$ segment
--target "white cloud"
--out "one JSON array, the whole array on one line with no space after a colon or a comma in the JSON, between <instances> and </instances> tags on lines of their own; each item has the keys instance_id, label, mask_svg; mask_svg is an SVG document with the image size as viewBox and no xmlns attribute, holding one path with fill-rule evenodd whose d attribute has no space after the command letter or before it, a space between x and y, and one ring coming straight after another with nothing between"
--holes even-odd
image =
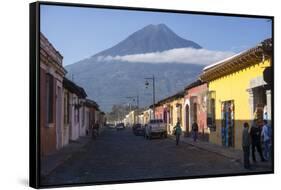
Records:
<instances>
[{"instance_id":1,"label":"white cloud","mask_svg":"<svg viewBox=\"0 0 281 190\"><path fill-rule=\"evenodd\" d=\"M120 56L99 56L98 59L100 61L110 61L114 60L119 61L135 62L150 63L156 63L154 64L163 63L169 63L196 64L208 65L234 55L234 53L233 52L225 51L216 51L204 49L183 48L179 48L177 49L173 49L161 52L156 52L140 54L136 54Z\"/></svg>"}]
</instances>

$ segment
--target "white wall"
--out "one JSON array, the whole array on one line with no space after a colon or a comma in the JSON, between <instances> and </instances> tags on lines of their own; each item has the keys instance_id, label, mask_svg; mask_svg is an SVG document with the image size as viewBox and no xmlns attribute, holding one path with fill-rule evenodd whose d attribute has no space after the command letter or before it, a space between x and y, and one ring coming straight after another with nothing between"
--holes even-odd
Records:
<instances>
[{"instance_id":1,"label":"white wall","mask_svg":"<svg viewBox=\"0 0 281 190\"><path fill-rule=\"evenodd\" d=\"M67 91L65 88L63 91L63 97L62 112L62 121L63 125L61 126L63 126L62 130L62 134L63 146L67 146L65 145L69 144L69 131L70 123L68 124L64 124L64 96L66 96ZM71 108L69 113L70 115L71 113ZM71 106L70 104L69 107ZM70 96L69 97L70 99Z\"/></svg>"},{"instance_id":2,"label":"white wall","mask_svg":"<svg viewBox=\"0 0 281 190\"><path fill-rule=\"evenodd\" d=\"M86 119L85 115L86 111L85 108L86 110L85 106L81 106L83 107L80 107L79 112L80 116L79 125L79 136L85 136L86 134ZM84 119L84 124L83 122Z\"/></svg>"},{"instance_id":3,"label":"white wall","mask_svg":"<svg viewBox=\"0 0 281 190\"><path fill-rule=\"evenodd\" d=\"M77 140L79 137L79 122L77 121L75 121L75 117L77 113L77 109L76 111L74 104L75 106L78 102L78 98L75 94L71 94L70 105L71 103L71 117L70 121L71 119L70 132L70 140Z\"/></svg>"}]
</instances>

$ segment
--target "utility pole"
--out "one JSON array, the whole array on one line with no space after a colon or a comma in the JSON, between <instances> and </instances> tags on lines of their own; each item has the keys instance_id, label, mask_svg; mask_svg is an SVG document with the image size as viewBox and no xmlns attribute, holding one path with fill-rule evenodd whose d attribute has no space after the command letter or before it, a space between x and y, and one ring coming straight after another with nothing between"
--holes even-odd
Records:
<instances>
[{"instance_id":1,"label":"utility pole","mask_svg":"<svg viewBox=\"0 0 281 190\"><path fill-rule=\"evenodd\" d=\"M152 84L153 90L152 88L153 92L153 119L155 119L155 79L154 74L153 76L149 78L145 78L146 80L152 80ZM150 82L146 81L145 86L146 84L146 89L148 87L149 83Z\"/></svg>"}]
</instances>

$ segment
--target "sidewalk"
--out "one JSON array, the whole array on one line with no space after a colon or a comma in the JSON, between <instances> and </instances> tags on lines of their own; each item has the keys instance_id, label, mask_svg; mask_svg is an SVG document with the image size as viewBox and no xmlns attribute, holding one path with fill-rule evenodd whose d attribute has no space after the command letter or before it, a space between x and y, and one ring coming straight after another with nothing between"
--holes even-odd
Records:
<instances>
[{"instance_id":1,"label":"sidewalk","mask_svg":"<svg viewBox=\"0 0 281 190\"><path fill-rule=\"evenodd\" d=\"M84 136L75 141L70 141L69 144L62 148L63 149L58 150L52 154L44 157L41 157L41 176L43 177L48 175L59 166L69 159L76 153L89 143L92 139L91 135L87 136ZM100 134L105 130L105 126L104 126L100 128L99 134Z\"/></svg>"},{"instance_id":2,"label":"sidewalk","mask_svg":"<svg viewBox=\"0 0 281 190\"><path fill-rule=\"evenodd\" d=\"M191 137L185 137L182 135L180 139L180 143L183 142L200 149L210 152L215 153L222 156L226 157L234 161L238 162L243 163L243 152L244 151L231 148L224 147L219 145L213 144L209 142L198 140L195 143ZM175 136L171 135L169 137L174 140L175 140Z\"/></svg>"},{"instance_id":3,"label":"sidewalk","mask_svg":"<svg viewBox=\"0 0 281 190\"><path fill-rule=\"evenodd\" d=\"M58 150L52 154L44 157L41 157L41 176L43 177L48 175L49 174L60 165L70 158L82 148L91 141L91 136L83 136L85 137L80 137L78 140L74 141L70 141L70 143L64 147L62 149Z\"/></svg>"},{"instance_id":4,"label":"sidewalk","mask_svg":"<svg viewBox=\"0 0 281 190\"><path fill-rule=\"evenodd\" d=\"M243 152L244 151L231 148L224 147L219 145L213 144L209 142L198 140L195 143L191 137L185 137L182 135L180 139L180 143L185 143L195 147L199 149L217 154L223 156L232 160L233 161L243 164ZM265 162L252 163L252 161L251 160L251 162L255 167L264 168L266 169L271 168L271 161ZM175 136L171 135L170 134L169 138L175 140ZM251 153L250 155L250 160L251 158ZM260 157L257 155L258 159ZM257 153L256 151L256 154L259 154Z\"/></svg>"},{"instance_id":5,"label":"sidewalk","mask_svg":"<svg viewBox=\"0 0 281 190\"><path fill-rule=\"evenodd\" d=\"M195 143L191 137L187 137L181 136L181 137L180 141L196 147L203 150L218 154L233 160L234 161L241 162L242 164L243 160L243 152L244 151L231 148L224 147L219 145L213 144L209 142L198 140ZM174 137L173 137L174 139L176 138Z\"/></svg>"}]
</instances>

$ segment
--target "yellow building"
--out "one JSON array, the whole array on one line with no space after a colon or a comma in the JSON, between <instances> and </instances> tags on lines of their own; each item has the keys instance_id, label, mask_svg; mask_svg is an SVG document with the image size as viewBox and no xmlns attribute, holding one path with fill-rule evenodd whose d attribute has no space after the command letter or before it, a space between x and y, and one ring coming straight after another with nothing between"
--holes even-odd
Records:
<instances>
[{"instance_id":1,"label":"yellow building","mask_svg":"<svg viewBox=\"0 0 281 190\"><path fill-rule=\"evenodd\" d=\"M144 125L149 123L149 122L153 117L153 112L151 108L148 108L144 110L143 113L143 123Z\"/></svg>"},{"instance_id":2,"label":"yellow building","mask_svg":"<svg viewBox=\"0 0 281 190\"><path fill-rule=\"evenodd\" d=\"M247 122L251 125L254 118L258 119L260 125L264 119L271 121L271 105L272 99L271 94L272 86L272 76L271 72L272 68L272 64L271 60L272 56L272 43L270 39L264 41L255 47L235 55L227 59L206 67L204 69L200 77L201 80L208 83L208 104L207 123L210 129L210 142L228 147L232 147L236 149L242 149L242 135L243 123Z\"/></svg>"},{"instance_id":3,"label":"yellow building","mask_svg":"<svg viewBox=\"0 0 281 190\"><path fill-rule=\"evenodd\" d=\"M184 105L184 93L183 91L178 93L164 99L158 102L157 105L162 107L163 108L162 110L163 114L160 114L164 117L162 118L167 124L168 133L171 134L173 130L173 127L176 125L178 118L183 131L184 133L186 130L184 126L184 111L183 113Z\"/></svg>"}]
</instances>

